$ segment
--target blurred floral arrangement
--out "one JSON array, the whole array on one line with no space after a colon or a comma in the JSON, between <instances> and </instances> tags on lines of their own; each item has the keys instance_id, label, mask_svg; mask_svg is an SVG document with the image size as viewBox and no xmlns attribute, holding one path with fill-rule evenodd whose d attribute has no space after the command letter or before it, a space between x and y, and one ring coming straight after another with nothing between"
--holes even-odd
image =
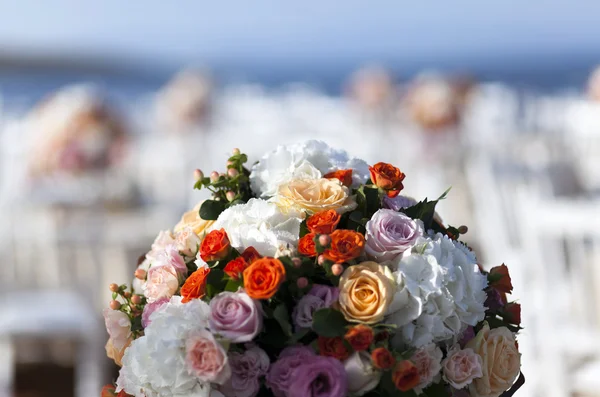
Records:
<instances>
[{"instance_id":1,"label":"blurred floral arrangement","mask_svg":"<svg viewBox=\"0 0 600 397\"><path fill-rule=\"evenodd\" d=\"M36 139L29 165L30 173L34 178L55 174L77 175L89 171L105 169L121 161L124 153L127 135L127 130L123 121L102 96L92 86L77 85L64 88L42 102L32 110L26 121Z\"/></svg>"},{"instance_id":2,"label":"blurred floral arrangement","mask_svg":"<svg viewBox=\"0 0 600 397\"><path fill-rule=\"evenodd\" d=\"M108 334L107 353L121 368L115 385L106 385L101 396L170 397L231 396L322 397L367 396L457 396L494 397L513 394L523 381L516 335L520 330L520 305L506 300L513 287L506 265L485 271L479 267L473 251L459 240L468 228L444 226L434 209L440 199L418 201L402 195L405 174L386 162L371 166L319 141L279 147L249 169L244 166L248 157L236 149L228 160L225 174L196 172L196 188L210 190L214 196L184 215L173 231L162 231L137 268L132 286L111 284L113 299L104 313Z\"/></svg>"}]
</instances>

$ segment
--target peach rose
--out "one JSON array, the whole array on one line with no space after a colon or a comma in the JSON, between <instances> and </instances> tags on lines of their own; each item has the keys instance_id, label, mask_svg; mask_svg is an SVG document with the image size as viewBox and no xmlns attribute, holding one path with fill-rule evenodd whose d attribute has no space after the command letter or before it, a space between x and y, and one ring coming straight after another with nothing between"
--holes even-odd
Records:
<instances>
[{"instance_id":1,"label":"peach rose","mask_svg":"<svg viewBox=\"0 0 600 397\"><path fill-rule=\"evenodd\" d=\"M182 229L176 233L175 239L176 245L178 250L186 256L191 257L195 256L199 247L201 240L192 228L187 226Z\"/></svg>"},{"instance_id":2,"label":"peach rose","mask_svg":"<svg viewBox=\"0 0 600 397\"><path fill-rule=\"evenodd\" d=\"M471 349L482 358L482 370L483 376L473 380L469 388L472 397L497 397L510 388L517 378L520 372L520 357L514 335L508 328L504 327L490 329L489 325L486 323L476 336L476 337L467 343L466 348Z\"/></svg>"},{"instance_id":3,"label":"peach rose","mask_svg":"<svg viewBox=\"0 0 600 397\"><path fill-rule=\"evenodd\" d=\"M395 288L390 270L386 267L374 262L362 262L361 264L348 267L341 276L339 282L339 301L340 309L348 321L372 324L379 322L382 320L393 298Z\"/></svg>"},{"instance_id":4,"label":"peach rose","mask_svg":"<svg viewBox=\"0 0 600 397\"><path fill-rule=\"evenodd\" d=\"M144 294L150 303L163 298L169 298L173 296L179 287L179 280L177 272L173 266L169 265L163 265L165 266L151 267L147 275L147 280L143 287Z\"/></svg>"},{"instance_id":5,"label":"peach rose","mask_svg":"<svg viewBox=\"0 0 600 397\"><path fill-rule=\"evenodd\" d=\"M124 355L125 351L131 343L133 339L130 337L125 345L121 348L116 347L112 338L109 338L105 346L106 353L108 358L112 359L118 366L122 366L122 359Z\"/></svg>"},{"instance_id":6,"label":"peach rose","mask_svg":"<svg viewBox=\"0 0 600 397\"><path fill-rule=\"evenodd\" d=\"M215 340L213 335L209 331L201 329L190 335L186 341L186 355L185 359L188 370L196 376L200 380L204 382L210 382L223 385L231 375L231 369L229 364L226 350Z\"/></svg>"},{"instance_id":7,"label":"peach rose","mask_svg":"<svg viewBox=\"0 0 600 397\"><path fill-rule=\"evenodd\" d=\"M103 313L106 328L109 335L109 339L106 345L107 356L115 361L117 365L121 366L121 360L126 349L130 344L132 340L131 321L128 315L121 311L107 308L103 310Z\"/></svg>"},{"instance_id":8,"label":"peach rose","mask_svg":"<svg viewBox=\"0 0 600 397\"><path fill-rule=\"evenodd\" d=\"M443 377L450 385L456 389L461 389L472 383L473 379L483 376L481 365L482 361L480 356L478 355L470 348L462 349L459 346L455 346L449 350L447 356L442 363L443 373Z\"/></svg>"},{"instance_id":9,"label":"peach rose","mask_svg":"<svg viewBox=\"0 0 600 397\"><path fill-rule=\"evenodd\" d=\"M278 192L277 203L282 212L287 213L291 210L303 210L311 214L331 209L335 210L339 213L347 212L355 209L357 205L350 193L349 189L336 179L322 179L294 179L287 184L281 185Z\"/></svg>"},{"instance_id":10,"label":"peach rose","mask_svg":"<svg viewBox=\"0 0 600 397\"><path fill-rule=\"evenodd\" d=\"M205 220L200 217L199 212L200 208L204 201L201 201L191 210L183 214L181 219L174 228L174 230L176 233L181 231L187 227L189 227L202 239L206 231L213 225L214 221L210 220Z\"/></svg>"}]
</instances>

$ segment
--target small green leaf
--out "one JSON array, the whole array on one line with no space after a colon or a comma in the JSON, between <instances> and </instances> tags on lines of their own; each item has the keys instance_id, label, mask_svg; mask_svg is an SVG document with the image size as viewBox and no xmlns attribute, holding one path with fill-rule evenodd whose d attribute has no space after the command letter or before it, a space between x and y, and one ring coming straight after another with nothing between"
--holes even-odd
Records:
<instances>
[{"instance_id":1,"label":"small green leaf","mask_svg":"<svg viewBox=\"0 0 600 397\"><path fill-rule=\"evenodd\" d=\"M208 274L206 279L207 289L207 296L211 297L223 291L227 281L223 281L224 271L218 268L212 268Z\"/></svg>"},{"instance_id":2,"label":"small green leaf","mask_svg":"<svg viewBox=\"0 0 600 397\"><path fill-rule=\"evenodd\" d=\"M243 285L241 280L237 280L229 279L226 284L224 288L224 291L233 292L237 292L239 288Z\"/></svg>"},{"instance_id":3,"label":"small green leaf","mask_svg":"<svg viewBox=\"0 0 600 397\"><path fill-rule=\"evenodd\" d=\"M307 218L303 220L300 225L300 230L299 237L301 238L310 232L309 231L306 222L307 222Z\"/></svg>"},{"instance_id":4,"label":"small green leaf","mask_svg":"<svg viewBox=\"0 0 600 397\"><path fill-rule=\"evenodd\" d=\"M289 314L285 304L282 303L276 307L273 313L273 316L278 323L281 327L284 333L288 337L292 337L292 331L291 326L289 320Z\"/></svg>"},{"instance_id":5,"label":"small green leaf","mask_svg":"<svg viewBox=\"0 0 600 397\"><path fill-rule=\"evenodd\" d=\"M325 309L320 309L313 314L313 329L318 334L325 337L334 337L343 336L346 332L346 328L348 324L342 313L333 309L327 308Z\"/></svg>"},{"instance_id":6,"label":"small green leaf","mask_svg":"<svg viewBox=\"0 0 600 397\"><path fill-rule=\"evenodd\" d=\"M220 214L225 208L225 203L221 201L209 200L205 200L202 205L199 212L200 217L205 220L216 220Z\"/></svg>"},{"instance_id":7,"label":"small green leaf","mask_svg":"<svg viewBox=\"0 0 600 397\"><path fill-rule=\"evenodd\" d=\"M291 340L290 341L291 344L297 343L308 334L311 330L307 328L297 331L294 335L293 333Z\"/></svg>"}]
</instances>

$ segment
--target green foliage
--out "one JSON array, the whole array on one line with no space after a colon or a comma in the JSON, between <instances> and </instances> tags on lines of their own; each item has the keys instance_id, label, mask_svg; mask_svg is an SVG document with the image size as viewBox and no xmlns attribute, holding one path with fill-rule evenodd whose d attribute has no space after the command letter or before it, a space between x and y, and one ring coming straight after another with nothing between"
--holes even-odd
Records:
<instances>
[{"instance_id":1,"label":"green foliage","mask_svg":"<svg viewBox=\"0 0 600 397\"><path fill-rule=\"evenodd\" d=\"M223 291L227 282L224 278L224 273L222 269L216 268L212 268L208 274L206 281L206 292L208 297L211 298L217 294Z\"/></svg>"},{"instance_id":2,"label":"green foliage","mask_svg":"<svg viewBox=\"0 0 600 397\"><path fill-rule=\"evenodd\" d=\"M444 384L444 383L440 382L440 383L433 384L429 386L423 390L423 394L427 397L450 397L451 395L450 393Z\"/></svg>"},{"instance_id":3,"label":"green foliage","mask_svg":"<svg viewBox=\"0 0 600 397\"><path fill-rule=\"evenodd\" d=\"M226 203L222 201L210 200L205 200L201 206L199 213L200 217L205 220L216 220L220 214L224 211L226 207Z\"/></svg>"},{"instance_id":4,"label":"green foliage","mask_svg":"<svg viewBox=\"0 0 600 397\"><path fill-rule=\"evenodd\" d=\"M346 328L348 323L341 312L330 308L317 310L313 315L313 329L318 335L326 337L334 337L343 336L346 332Z\"/></svg>"},{"instance_id":5,"label":"green foliage","mask_svg":"<svg viewBox=\"0 0 600 397\"><path fill-rule=\"evenodd\" d=\"M292 337L292 328L289 321L289 314L286 305L282 303L277 306L273 312L273 317L279 324L282 330L287 337Z\"/></svg>"},{"instance_id":6,"label":"green foliage","mask_svg":"<svg viewBox=\"0 0 600 397\"><path fill-rule=\"evenodd\" d=\"M357 191L356 194L356 198L358 206L358 211L362 214L364 218L370 218L377 210L381 208L381 199L379 189L374 187L362 185Z\"/></svg>"},{"instance_id":7,"label":"green foliage","mask_svg":"<svg viewBox=\"0 0 600 397\"><path fill-rule=\"evenodd\" d=\"M402 210L406 215L414 219L419 219L423 222L426 229L432 229L437 232L444 230L440 230L441 225L434 222L435 207L439 201L445 198L450 190L449 188L436 200L430 201L426 198L422 201L408 208Z\"/></svg>"}]
</instances>

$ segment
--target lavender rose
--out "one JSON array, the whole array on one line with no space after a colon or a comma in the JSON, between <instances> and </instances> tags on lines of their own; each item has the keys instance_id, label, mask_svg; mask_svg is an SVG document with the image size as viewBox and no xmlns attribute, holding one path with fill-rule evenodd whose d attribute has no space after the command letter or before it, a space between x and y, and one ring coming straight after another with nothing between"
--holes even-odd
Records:
<instances>
[{"instance_id":1,"label":"lavender rose","mask_svg":"<svg viewBox=\"0 0 600 397\"><path fill-rule=\"evenodd\" d=\"M266 383L276 397L282 397L287 396L290 389L290 385L293 380L292 373L293 375L294 370L304 363L309 358L315 356L315 354L313 350L306 346L295 346L286 348L281 352L277 361L271 365L269 372L266 377Z\"/></svg>"},{"instance_id":2,"label":"lavender rose","mask_svg":"<svg viewBox=\"0 0 600 397\"><path fill-rule=\"evenodd\" d=\"M316 356L304 359L303 363L292 372L292 381L289 388L288 397L346 397L347 393L347 376L343 364L338 360L332 357Z\"/></svg>"},{"instance_id":3,"label":"lavender rose","mask_svg":"<svg viewBox=\"0 0 600 397\"><path fill-rule=\"evenodd\" d=\"M423 236L423 229L422 222L418 220L414 220L402 213L389 209L379 209L366 224L366 238L365 251L368 257L380 262L394 259L400 256L407 250L411 248L415 242L417 238Z\"/></svg>"},{"instance_id":4,"label":"lavender rose","mask_svg":"<svg viewBox=\"0 0 600 397\"><path fill-rule=\"evenodd\" d=\"M398 195L397 197L391 198L387 196L384 196L383 201L383 207L389 209L396 211L400 211L401 209L408 208L412 206L417 204L417 202L414 198L402 195Z\"/></svg>"},{"instance_id":5,"label":"lavender rose","mask_svg":"<svg viewBox=\"0 0 600 397\"><path fill-rule=\"evenodd\" d=\"M314 285L309 293L300 299L293 312L293 319L294 323L297 328L308 328L312 327L313 313L318 310L326 307L330 307L333 303L337 301L339 294L339 290L336 288L323 285Z\"/></svg>"},{"instance_id":6,"label":"lavender rose","mask_svg":"<svg viewBox=\"0 0 600 397\"><path fill-rule=\"evenodd\" d=\"M270 362L268 356L263 350L256 346L252 346L242 353L234 352L229 353L229 361L232 372L230 379L219 389L226 397L254 397L258 394L260 387L260 383L259 378L267 374Z\"/></svg>"},{"instance_id":7,"label":"lavender rose","mask_svg":"<svg viewBox=\"0 0 600 397\"><path fill-rule=\"evenodd\" d=\"M210 303L211 312L209 320L209 324L213 333L218 334L234 343L247 342L251 341L262 329L262 314L256 302L244 292L222 292L215 296Z\"/></svg>"}]
</instances>

